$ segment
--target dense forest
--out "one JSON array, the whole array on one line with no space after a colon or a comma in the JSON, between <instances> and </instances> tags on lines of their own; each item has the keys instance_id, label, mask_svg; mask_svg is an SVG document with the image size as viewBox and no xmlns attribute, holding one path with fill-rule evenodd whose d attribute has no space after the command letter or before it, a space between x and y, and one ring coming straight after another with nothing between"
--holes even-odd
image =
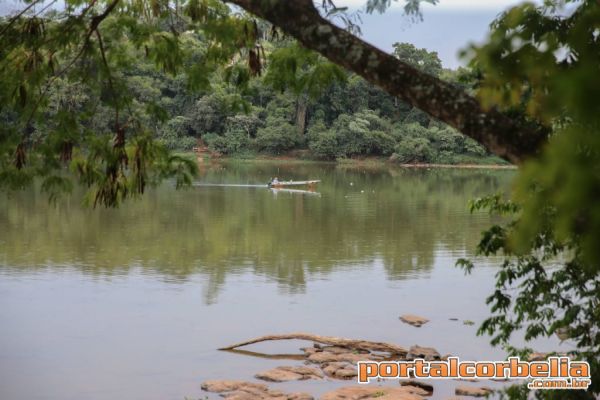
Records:
<instances>
[{"instance_id":1,"label":"dense forest","mask_svg":"<svg viewBox=\"0 0 600 400\"><path fill-rule=\"evenodd\" d=\"M263 35L262 44L249 54L259 66L256 76L246 76L248 72L237 67L240 63L234 60L230 65L197 81L171 67L168 62L158 69L154 58L135 49L135 43L120 43L136 61L133 67L113 70L112 84L132 95L123 110L132 115L170 150L186 152L198 147L207 147L213 155L248 158L260 155L289 155L307 159L330 160L360 157L381 157L397 163L504 163L502 159L490 155L480 144L375 86L310 52L289 38L279 38L274 30L265 24L256 30ZM114 111L101 96L110 96L109 87L95 93L73 80L58 78L48 94L47 118L30 123L31 136L40 138L59 128L46 121L63 121L76 115L79 120L69 122L96 132L110 132L114 123ZM472 73L462 68L457 71L443 68L437 54L406 43L396 43L395 56L433 75L465 88L473 84ZM190 62L211 57L201 34L186 31L180 38ZM153 51L169 53L168 40ZM5 111L0 117L7 123L17 116ZM201 81L211 75L210 82Z\"/></svg>"},{"instance_id":2,"label":"dense forest","mask_svg":"<svg viewBox=\"0 0 600 400\"><path fill-rule=\"evenodd\" d=\"M303 60L311 53L294 44L269 41L266 70L264 75L252 80L244 91L231 90L224 75L222 82L212 83L212 91L190 95L177 77L149 76L140 71L133 77L142 98L156 103L168 110L169 119L157 130L158 137L171 149L188 150L194 147L200 138L214 153L242 157L252 157L258 154L279 154L301 149L296 154L304 157L328 160L351 157L378 156L402 163L422 163L503 162L500 158L489 156L483 147L473 140L392 96L358 76L348 73L337 67L314 60L303 65ZM394 54L435 75L459 84L470 77L466 70L458 71L443 69L437 54L405 43L397 43ZM279 63L278 68L268 69L270 63ZM281 77L282 71L292 76Z\"/></svg>"}]
</instances>

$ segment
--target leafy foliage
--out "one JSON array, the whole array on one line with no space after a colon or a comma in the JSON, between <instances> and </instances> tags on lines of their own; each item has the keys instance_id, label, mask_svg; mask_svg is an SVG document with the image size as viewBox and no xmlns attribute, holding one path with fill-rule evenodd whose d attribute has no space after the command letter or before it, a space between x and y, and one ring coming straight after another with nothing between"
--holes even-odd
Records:
<instances>
[{"instance_id":1,"label":"leafy foliage","mask_svg":"<svg viewBox=\"0 0 600 400\"><path fill-rule=\"evenodd\" d=\"M493 343L505 345L513 352L519 351L509 346L512 335L523 328L526 341L560 331L569 335L569 340L576 348L574 355L589 362L592 368L592 387L587 391L536 391L536 398L596 398L600 391L600 258L600 205L597 200L600 192L600 141L598 133L600 126L599 91L600 7L596 1L567 2L547 1L541 6L528 3L507 10L493 24L489 41L482 46L470 48L470 54L481 78L478 94L484 104L500 106L513 112L526 113L529 117L553 126L553 136L537 158L531 160L522 167L509 203L502 202L499 196L475 202L474 209L487 208L495 212L516 213L514 220L506 225L497 225L486 231L479 246L479 252L484 255L503 254L506 258L497 276L497 291L488 299L493 315L480 327L480 333L493 335ZM512 398L527 398L527 390L513 387L507 394ZM460 264L470 270L474 264L463 259Z\"/></svg>"},{"instance_id":2,"label":"leafy foliage","mask_svg":"<svg viewBox=\"0 0 600 400\"><path fill-rule=\"evenodd\" d=\"M527 245L549 222L559 240L577 237L587 262L596 269L600 263L600 206L596 198L600 188L600 176L597 169L600 164L600 105L596 100L600 95L600 88L597 83L600 72L599 51L600 7L596 1L583 1L574 5L568 12L560 2L548 2L542 7L526 4L508 10L494 22L490 41L483 46L470 49L477 67L484 72L479 95L484 102L522 111L534 118L554 125L554 135L541 157L526 164L520 177L515 195L523 205L523 222L514 233L513 247L523 252L528 251ZM550 222L539 211L548 208L556 209L556 214Z\"/></svg>"},{"instance_id":3,"label":"leafy foliage","mask_svg":"<svg viewBox=\"0 0 600 400\"><path fill-rule=\"evenodd\" d=\"M256 143L258 150L267 152L273 154L278 154L284 151L289 150L297 146L301 139L293 125L281 118L273 117L268 117L264 128L259 129L257 133Z\"/></svg>"},{"instance_id":4,"label":"leafy foliage","mask_svg":"<svg viewBox=\"0 0 600 400\"><path fill-rule=\"evenodd\" d=\"M394 49L393 54L401 60L434 76L439 76L442 71L442 64L436 52L430 52L425 49L417 49L414 45L407 43L394 43L393 46Z\"/></svg>"},{"instance_id":5,"label":"leafy foliage","mask_svg":"<svg viewBox=\"0 0 600 400\"><path fill-rule=\"evenodd\" d=\"M496 275L496 290L487 300L493 314L479 327L479 334L493 335L492 344L505 346L512 355L528 356L532 349L517 349L509 345L512 336L523 331L525 340L529 341L540 337L551 336L559 332L568 336L568 340L575 345L576 350L572 351L572 357L590 362L592 384L589 391L561 391L561 398L594 399L594 394L600 391L600 277L594 267L587 263L579 238L558 239L553 230L553 220L557 214L555 209L547 207L539 211L547 222L528 245L532 252L525 254L515 253L511 244L511 236L523 222L522 207L498 195L487 198L478 199L471 203L471 211L488 210L491 214L513 217L512 221L504 225L495 225L484 232L477 249L480 255L489 256L503 255L505 259ZM511 387L508 392L510 398L527 398L529 391ZM552 391L536 391L536 398L554 398L557 394ZM472 270L473 262L462 259L457 263L468 272Z\"/></svg>"}]
</instances>

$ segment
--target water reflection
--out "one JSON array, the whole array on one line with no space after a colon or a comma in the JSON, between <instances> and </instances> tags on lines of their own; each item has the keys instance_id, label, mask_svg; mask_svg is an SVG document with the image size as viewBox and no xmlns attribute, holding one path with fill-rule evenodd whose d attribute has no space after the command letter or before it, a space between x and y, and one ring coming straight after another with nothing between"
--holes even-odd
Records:
<instances>
[{"instance_id":1,"label":"water reflection","mask_svg":"<svg viewBox=\"0 0 600 400\"><path fill-rule=\"evenodd\" d=\"M375 263L383 264L388 280L397 280L409 276L427 276L436 256L445 253L457 255L474 248L481 230L490 223L487 216L469 216L466 202L474 197L495 192L508 187L513 171L459 170L356 169L328 165L226 164L205 168L200 183L261 185L274 175L288 179L322 179L317 195L269 190L264 187L197 186L183 191L176 191L168 184L152 191L139 200L115 210L81 208L77 195L52 206L43 195L32 191L0 197L0 273L18 274L23 271L75 268L84 273L103 278L126 275L133 267L167 282L182 283L195 274L203 275L205 301L213 304L229 276L250 272L277 282L282 292L303 293L309 281L339 270L368 268Z\"/></svg>"}]
</instances>

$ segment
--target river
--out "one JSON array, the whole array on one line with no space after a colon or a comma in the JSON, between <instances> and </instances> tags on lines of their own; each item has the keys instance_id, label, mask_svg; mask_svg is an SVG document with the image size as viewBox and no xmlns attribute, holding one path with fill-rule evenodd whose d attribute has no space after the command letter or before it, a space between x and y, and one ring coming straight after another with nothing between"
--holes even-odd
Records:
<instances>
[{"instance_id":1,"label":"river","mask_svg":"<svg viewBox=\"0 0 600 400\"><path fill-rule=\"evenodd\" d=\"M395 342L406 347L417 344L471 359L503 359L504 351L488 346L488 338L475 336L477 326L489 313L483 299L492 291L497 261L479 260L474 275L467 276L453 265L459 257L472 256L481 232L493 222L486 213L471 215L467 204L470 199L509 189L515 171L489 170L365 168L329 164L275 163L218 164L202 168L196 186L177 192L169 182L114 210L82 208L79 193L53 204L35 190L0 196L0 398L14 400L194 399L206 397L199 384L206 379L251 379L255 373L275 366L299 363L220 352L216 348L264 334L302 332ZM284 179L322 179L315 193L276 191L260 186L274 176ZM348 382L321 381L273 384L284 390L302 390L317 395ZM303 342L259 344L248 349L271 354L297 353ZM400 314L421 314L432 321L418 329L400 322ZM453 394L453 387L445 382L434 394L438 399Z\"/></svg>"}]
</instances>

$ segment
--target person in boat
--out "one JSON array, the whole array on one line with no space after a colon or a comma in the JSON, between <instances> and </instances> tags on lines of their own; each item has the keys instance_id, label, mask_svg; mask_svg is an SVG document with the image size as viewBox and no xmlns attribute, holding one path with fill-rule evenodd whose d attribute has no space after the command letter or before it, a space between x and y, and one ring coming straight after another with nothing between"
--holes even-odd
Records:
<instances>
[{"instance_id":1,"label":"person in boat","mask_svg":"<svg viewBox=\"0 0 600 400\"><path fill-rule=\"evenodd\" d=\"M269 184L269 186L273 186L279 184L279 181L277 177L273 178Z\"/></svg>"}]
</instances>

